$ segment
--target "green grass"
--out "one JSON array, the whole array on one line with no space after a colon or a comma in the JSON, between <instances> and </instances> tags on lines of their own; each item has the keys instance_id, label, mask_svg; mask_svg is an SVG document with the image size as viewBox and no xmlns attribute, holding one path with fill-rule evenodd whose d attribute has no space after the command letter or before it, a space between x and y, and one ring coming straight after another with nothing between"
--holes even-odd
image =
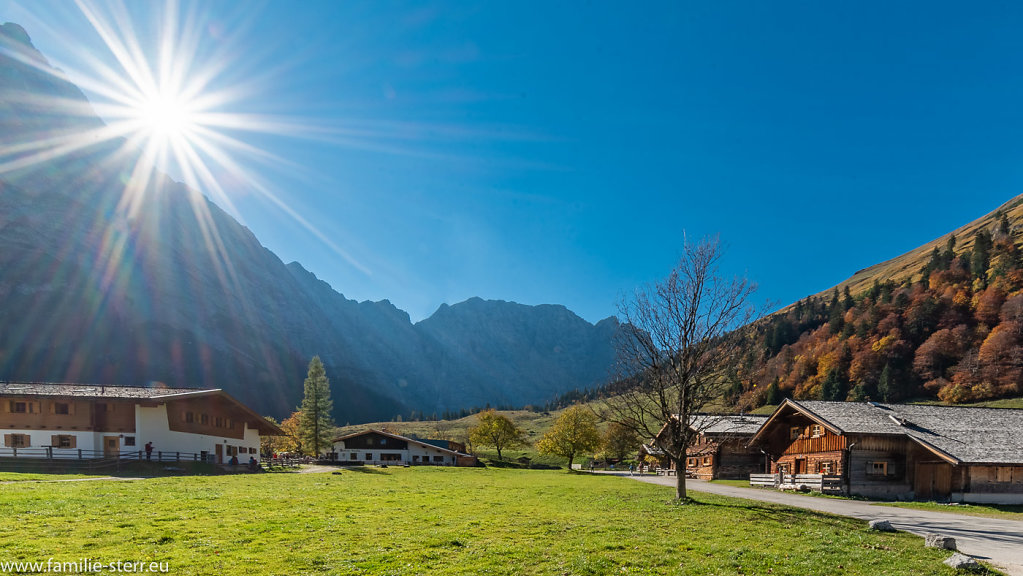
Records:
<instances>
[{"instance_id":1,"label":"green grass","mask_svg":"<svg viewBox=\"0 0 1023 576\"><path fill-rule=\"evenodd\" d=\"M16 482L39 481L53 481L75 479L98 478L109 476L108 474L81 474L73 473L69 474L59 473L30 473L8 472L0 472L0 482Z\"/></svg>"},{"instance_id":2,"label":"green grass","mask_svg":"<svg viewBox=\"0 0 1023 576\"><path fill-rule=\"evenodd\" d=\"M899 507L976 516L1017 520L1023 520L1023 505L992 505L970 504L957 504L953 505L930 502L885 502L876 505Z\"/></svg>"},{"instance_id":3,"label":"green grass","mask_svg":"<svg viewBox=\"0 0 1023 576\"><path fill-rule=\"evenodd\" d=\"M862 521L696 492L695 503L680 507L668 504L673 489L611 476L502 469L402 468L363 468L334 474L273 474L160 478L147 480L8 484L0 492L0 560L73 560L84 556L99 561L127 560L168 562L172 574L258 574L277 575L350 574L559 574L798 575L953 574L940 563L949 553L923 547L921 539L904 533L886 534L868 531Z\"/></svg>"}]
</instances>

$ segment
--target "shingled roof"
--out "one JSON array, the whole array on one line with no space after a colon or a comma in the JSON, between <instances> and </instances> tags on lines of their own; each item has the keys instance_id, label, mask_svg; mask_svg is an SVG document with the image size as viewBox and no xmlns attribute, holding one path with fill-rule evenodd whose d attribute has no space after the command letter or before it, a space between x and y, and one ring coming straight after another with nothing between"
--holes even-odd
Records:
<instances>
[{"instance_id":1,"label":"shingled roof","mask_svg":"<svg viewBox=\"0 0 1023 576\"><path fill-rule=\"evenodd\" d=\"M841 434L866 434L906 436L957 464L1023 464L1023 410L1008 409L920 405L786 400L774 414L788 407L800 411Z\"/></svg>"},{"instance_id":2,"label":"shingled roof","mask_svg":"<svg viewBox=\"0 0 1023 576\"><path fill-rule=\"evenodd\" d=\"M763 424L767 421L768 417L760 415L699 415L694 417L693 428L707 435L724 435L751 436L756 433Z\"/></svg>"},{"instance_id":3,"label":"shingled roof","mask_svg":"<svg viewBox=\"0 0 1023 576\"><path fill-rule=\"evenodd\" d=\"M37 396L60 397L102 398L117 399L150 399L189 394L207 393L217 391L218 389L152 387L57 383L23 382L5 382L0 384L0 396L25 395Z\"/></svg>"}]
</instances>

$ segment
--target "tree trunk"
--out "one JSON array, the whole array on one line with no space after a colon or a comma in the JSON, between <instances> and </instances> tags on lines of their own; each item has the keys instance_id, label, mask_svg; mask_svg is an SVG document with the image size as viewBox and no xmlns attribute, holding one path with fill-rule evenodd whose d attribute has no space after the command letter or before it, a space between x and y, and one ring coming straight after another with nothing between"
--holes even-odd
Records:
<instances>
[{"instance_id":1,"label":"tree trunk","mask_svg":"<svg viewBox=\"0 0 1023 576\"><path fill-rule=\"evenodd\" d=\"M568 456L568 471L571 472L572 470L572 464L574 456L574 454Z\"/></svg>"},{"instance_id":2,"label":"tree trunk","mask_svg":"<svg viewBox=\"0 0 1023 576\"><path fill-rule=\"evenodd\" d=\"M687 499L686 482L685 458L672 461L674 462L676 473L676 499L678 504L685 504Z\"/></svg>"},{"instance_id":3,"label":"tree trunk","mask_svg":"<svg viewBox=\"0 0 1023 576\"><path fill-rule=\"evenodd\" d=\"M497 447L496 445L498 457L499 461L503 460L503 459L501 455L501 449L499 445Z\"/></svg>"}]
</instances>

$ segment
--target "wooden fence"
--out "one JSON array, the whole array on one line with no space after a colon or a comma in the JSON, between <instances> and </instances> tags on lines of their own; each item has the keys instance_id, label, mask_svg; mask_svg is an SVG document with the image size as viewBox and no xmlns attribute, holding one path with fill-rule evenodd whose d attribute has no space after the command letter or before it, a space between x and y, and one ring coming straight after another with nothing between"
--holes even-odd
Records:
<instances>
[{"instance_id":1,"label":"wooden fence","mask_svg":"<svg viewBox=\"0 0 1023 576\"><path fill-rule=\"evenodd\" d=\"M198 462L203 460L210 461L215 457L211 454L180 452L154 451L147 455L144 450L122 451L115 452L51 447L27 448L13 448L1 447L0 452L0 459L8 460L22 460L36 462L43 460L122 460L168 462Z\"/></svg>"}]
</instances>

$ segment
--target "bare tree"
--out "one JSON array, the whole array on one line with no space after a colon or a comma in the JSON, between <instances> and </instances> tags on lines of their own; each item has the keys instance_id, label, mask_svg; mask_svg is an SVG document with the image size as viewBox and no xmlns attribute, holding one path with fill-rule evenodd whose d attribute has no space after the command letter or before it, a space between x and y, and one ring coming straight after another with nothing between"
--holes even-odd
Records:
<instances>
[{"instance_id":1,"label":"bare tree","mask_svg":"<svg viewBox=\"0 0 1023 576\"><path fill-rule=\"evenodd\" d=\"M687 449L706 428L714 424L714 418L696 418L711 404L725 396L727 385L725 370L741 353L744 339L736 330L753 322L760 314L750 301L757 286L744 277L726 278L721 276L718 267L723 251L718 238L708 238L695 245L686 242L679 262L667 277L636 292L631 299L623 300L619 306L620 331L618 341L620 375L626 383L623 392L606 400L603 408L604 418L634 431L642 437L654 438L654 442L674 464L677 472L676 495L678 504L686 501L685 459Z\"/></svg>"}]
</instances>

